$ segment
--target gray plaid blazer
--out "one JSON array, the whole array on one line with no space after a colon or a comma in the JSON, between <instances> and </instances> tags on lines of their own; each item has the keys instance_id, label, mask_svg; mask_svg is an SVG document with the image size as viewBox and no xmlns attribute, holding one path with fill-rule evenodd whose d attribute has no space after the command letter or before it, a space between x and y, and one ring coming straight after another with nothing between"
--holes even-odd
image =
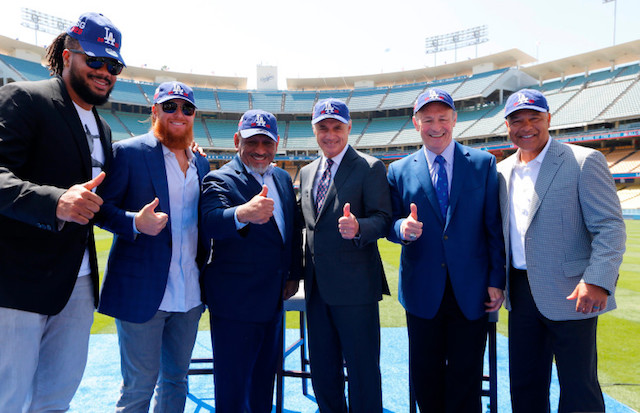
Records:
<instances>
[{"instance_id":1,"label":"gray plaid blazer","mask_svg":"<svg viewBox=\"0 0 640 413\"><path fill-rule=\"evenodd\" d=\"M599 151L579 146L564 144L553 140L544 159L536 182L525 240L525 253L529 283L534 300L539 310L546 318L557 321L590 318L616 308L614 293L625 247L626 233L619 200L613 180L604 157ZM597 313L587 314L575 312L575 302L566 299L580 281L600 286L610 293L606 310ZM517 153L498 163L500 186L500 201L507 258L509 264L511 255L509 235L509 195L511 174L517 159ZM507 276L507 296L505 305L510 311L509 282Z\"/></svg>"}]
</instances>

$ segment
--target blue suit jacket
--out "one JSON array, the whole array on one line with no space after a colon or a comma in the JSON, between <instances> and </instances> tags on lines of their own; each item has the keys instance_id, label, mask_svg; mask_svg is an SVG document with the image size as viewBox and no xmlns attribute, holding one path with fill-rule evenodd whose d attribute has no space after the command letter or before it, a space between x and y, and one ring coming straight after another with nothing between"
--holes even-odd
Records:
<instances>
[{"instance_id":1,"label":"blue suit jacket","mask_svg":"<svg viewBox=\"0 0 640 413\"><path fill-rule=\"evenodd\" d=\"M455 142L453 173L450 195L450 204L446 219L441 218L436 194L430 176L427 161L422 149L390 165L388 173L393 209L393 224L388 239L394 242L403 243L400 267L399 300L407 311L419 317L430 319L434 317L441 304L448 271L457 302L466 318L472 320L478 319L485 314L484 302L488 301L488 286L504 289L505 283L505 268L504 245L502 236L498 192L498 182L495 157L488 153L466 147ZM410 203L416 203L418 211L418 220L423 223L423 235L414 242L403 242L400 238L400 224L410 214Z\"/></svg>"},{"instance_id":2,"label":"blue suit jacket","mask_svg":"<svg viewBox=\"0 0 640 413\"><path fill-rule=\"evenodd\" d=\"M205 297L211 313L220 317L244 321L261 322L270 321L282 307L282 294L285 281L289 279L300 279L302 270L301 231L302 223L290 176L287 172L279 168L274 168L273 177L279 193L285 220L285 237L284 241L273 218L263 225L249 224L238 231L235 224L234 214L237 207L247 202L261 191L261 185L246 170L240 159L237 155L233 160L217 170L211 172L204 178L201 211L204 235L213 241L213 253L204 270L203 283Z\"/></svg>"},{"instance_id":3,"label":"blue suit jacket","mask_svg":"<svg viewBox=\"0 0 640 413\"><path fill-rule=\"evenodd\" d=\"M105 274L98 311L125 321L140 323L148 321L157 312L165 292L171 257L171 222L156 236L141 234L135 235L133 231L133 221L136 213L157 196L159 204L155 211L170 214L168 186L162 144L150 133L136 137L118 142L113 145L114 159L104 181L98 188L98 194L103 198L104 202L97 220L98 225L114 234L113 241ZM201 181L209 169L209 162L204 158L196 154L198 175ZM198 257L204 262L207 252L201 242Z\"/></svg>"}]
</instances>

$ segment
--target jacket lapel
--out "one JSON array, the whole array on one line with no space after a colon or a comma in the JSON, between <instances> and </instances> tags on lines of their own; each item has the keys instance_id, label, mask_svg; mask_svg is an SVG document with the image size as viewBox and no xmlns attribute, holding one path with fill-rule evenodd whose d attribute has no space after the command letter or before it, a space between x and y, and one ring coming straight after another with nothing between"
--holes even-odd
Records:
<instances>
[{"instance_id":1,"label":"jacket lapel","mask_svg":"<svg viewBox=\"0 0 640 413\"><path fill-rule=\"evenodd\" d=\"M562 155L563 157L564 150L560 144L554 140L552 140L548 150L540 167L539 174L536 181L532 201L530 214L528 218L527 227L528 229L538 209L563 161ZM549 139L554 139L550 137Z\"/></svg>"},{"instance_id":2,"label":"jacket lapel","mask_svg":"<svg viewBox=\"0 0 640 413\"><path fill-rule=\"evenodd\" d=\"M60 113L60 117L65 120L68 125L81 158L83 167L86 175L84 179L88 180L92 178L91 156L88 143L87 138L78 114L68 93L61 78L57 77L56 82L52 84L52 98L54 105ZM105 152L105 159L111 151L110 149ZM100 128L100 121L98 123ZM101 139L103 134L101 132Z\"/></svg>"},{"instance_id":3,"label":"jacket lapel","mask_svg":"<svg viewBox=\"0 0 640 413\"><path fill-rule=\"evenodd\" d=\"M414 173L417 177L420 183L421 187L429 202L434 212L440 223L444 226L445 221L441 215L438 199L431 178L428 163L423 149L420 149L415 155L413 164L414 166Z\"/></svg>"},{"instance_id":4,"label":"jacket lapel","mask_svg":"<svg viewBox=\"0 0 640 413\"><path fill-rule=\"evenodd\" d=\"M470 154L467 148L455 142L454 151L454 157L452 182L450 192L449 207L447 213L445 228L448 223L456 207L457 203L460 198L464 184L468 179L468 175L470 172L469 162Z\"/></svg>"},{"instance_id":5,"label":"jacket lapel","mask_svg":"<svg viewBox=\"0 0 640 413\"><path fill-rule=\"evenodd\" d=\"M170 215L170 211L168 185L163 151L160 142L154 137L152 133L144 134L144 143L147 147L147 149L144 153L145 162L156 194L159 199L159 206L162 211ZM168 224L170 226L170 220Z\"/></svg>"}]
</instances>

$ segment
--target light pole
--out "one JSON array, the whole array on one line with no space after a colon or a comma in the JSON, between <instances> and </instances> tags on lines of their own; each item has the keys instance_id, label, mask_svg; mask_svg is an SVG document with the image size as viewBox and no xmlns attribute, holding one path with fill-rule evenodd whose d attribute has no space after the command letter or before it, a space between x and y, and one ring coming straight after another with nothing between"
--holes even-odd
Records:
<instances>
[{"instance_id":1,"label":"light pole","mask_svg":"<svg viewBox=\"0 0 640 413\"><path fill-rule=\"evenodd\" d=\"M617 0L603 0L603 4L607 3L614 2L614 17L613 36L613 44L615 47L616 41L615 42L616 31L617 9Z\"/></svg>"}]
</instances>

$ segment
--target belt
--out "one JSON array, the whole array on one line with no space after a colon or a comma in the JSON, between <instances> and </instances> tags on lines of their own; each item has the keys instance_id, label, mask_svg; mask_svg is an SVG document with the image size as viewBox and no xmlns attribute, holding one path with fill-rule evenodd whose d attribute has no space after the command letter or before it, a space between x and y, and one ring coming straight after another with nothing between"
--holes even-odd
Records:
<instances>
[{"instance_id":1,"label":"belt","mask_svg":"<svg viewBox=\"0 0 640 413\"><path fill-rule=\"evenodd\" d=\"M518 269L511 266L510 269L510 274L514 276L527 276L527 270Z\"/></svg>"}]
</instances>

